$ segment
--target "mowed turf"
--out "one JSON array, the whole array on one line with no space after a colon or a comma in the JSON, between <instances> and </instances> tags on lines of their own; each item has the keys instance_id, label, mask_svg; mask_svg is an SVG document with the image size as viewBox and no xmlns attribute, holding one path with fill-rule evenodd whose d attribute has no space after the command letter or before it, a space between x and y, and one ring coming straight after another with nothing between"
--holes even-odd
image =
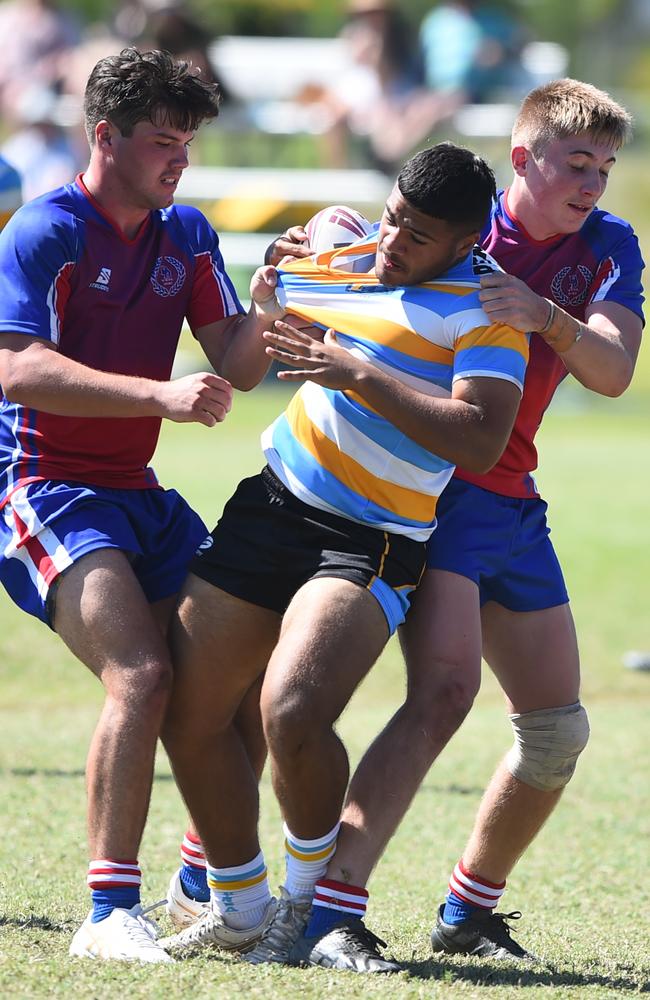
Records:
<instances>
[{"instance_id":1,"label":"mowed turf","mask_svg":"<svg viewBox=\"0 0 650 1000\"><path fill-rule=\"evenodd\" d=\"M101 703L100 687L46 629L25 617L0 593L0 797L2 812L0 847L0 997L167 997L171 998L288 997L314 998L527 997L625 997L650 990L648 856L650 803L648 789L650 675L624 670L620 659L628 648L650 648L648 565L649 407L646 397L636 393L592 407L584 393L567 392L549 416L540 438L542 491L551 502L553 537L564 564L579 631L584 673L584 699L591 717L592 739L563 802L513 874L501 909L524 911L514 934L544 961L530 970L461 958L432 958L427 938L450 871L461 852L484 784L511 737L500 694L489 670L471 716L431 772L372 880L368 925L387 940L408 971L390 979L269 967L250 968L217 954L158 969L67 959L68 940L87 911L84 772L85 753ZM211 525L239 478L260 468L258 433L286 398L281 390L262 389L238 398L227 423L214 429L168 425L163 432L156 466L162 482L180 488ZM186 818L162 750L158 757L152 805L141 854L144 902L162 897L176 863ZM355 760L401 700L404 682L397 644L392 643L343 716L340 729ZM282 843L279 814L265 773L262 789L262 835L273 885L282 878Z\"/></svg>"}]
</instances>

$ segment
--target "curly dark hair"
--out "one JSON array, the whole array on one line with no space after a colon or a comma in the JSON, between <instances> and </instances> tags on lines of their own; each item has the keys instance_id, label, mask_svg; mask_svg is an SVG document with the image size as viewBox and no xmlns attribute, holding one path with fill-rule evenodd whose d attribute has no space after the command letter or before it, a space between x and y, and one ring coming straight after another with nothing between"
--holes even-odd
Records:
<instances>
[{"instance_id":1,"label":"curly dark hair","mask_svg":"<svg viewBox=\"0 0 650 1000\"><path fill-rule=\"evenodd\" d=\"M119 53L102 59L96 64L89 77L84 96L84 125L91 147L95 140L95 128L100 120L109 119L125 137L131 136L135 125L141 120L153 121L162 114L173 127L185 132L195 130L202 122L218 115L220 100L219 88L216 84L204 81L188 62L174 59L169 52L158 50L143 52L129 46Z\"/></svg>"},{"instance_id":2,"label":"curly dark hair","mask_svg":"<svg viewBox=\"0 0 650 1000\"><path fill-rule=\"evenodd\" d=\"M400 171L397 182L401 194L413 207L429 216L446 221L469 232L481 231L487 220L496 192L496 184L494 174L486 162L472 151L449 142L442 142L417 153L406 162Z\"/></svg>"}]
</instances>

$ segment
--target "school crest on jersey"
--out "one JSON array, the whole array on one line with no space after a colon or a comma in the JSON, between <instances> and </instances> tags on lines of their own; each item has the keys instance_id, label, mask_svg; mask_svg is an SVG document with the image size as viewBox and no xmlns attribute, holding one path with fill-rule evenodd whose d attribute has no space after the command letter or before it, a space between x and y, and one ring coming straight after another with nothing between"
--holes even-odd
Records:
<instances>
[{"instance_id":1,"label":"school crest on jersey","mask_svg":"<svg viewBox=\"0 0 650 1000\"><path fill-rule=\"evenodd\" d=\"M583 264L578 264L576 268L565 266L558 271L551 282L551 291L556 302L563 306L579 306L585 302L589 288L593 279L593 272Z\"/></svg>"},{"instance_id":2,"label":"school crest on jersey","mask_svg":"<svg viewBox=\"0 0 650 1000\"><path fill-rule=\"evenodd\" d=\"M169 256L163 256L157 258L150 280L154 290L160 297L170 297L176 295L185 284L186 272L184 265L176 258Z\"/></svg>"}]
</instances>

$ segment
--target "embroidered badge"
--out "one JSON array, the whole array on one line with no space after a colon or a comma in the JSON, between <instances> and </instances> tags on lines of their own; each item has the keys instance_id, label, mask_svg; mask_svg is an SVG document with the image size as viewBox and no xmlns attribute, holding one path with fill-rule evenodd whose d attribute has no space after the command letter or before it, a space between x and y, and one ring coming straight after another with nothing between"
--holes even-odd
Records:
<instances>
[{"instance_id":1,"label":"embroidered badge","mask_svg":"<svg viewBox=\"0 0 650 1000\"><path fill-rule=\"evenodd\" d=\"M585 265L580 264L574 269L569 266L563 267L553 278L551 284L551 291L556 302L563 306L578 306L585 302L588 290L593 279L593 274Z\"/></svg>"},{"instance_id":2,"label":"embroidered badge","mask_svg":"<svg viewBox=\"0 0 650 1000\"><path fill-rule=\"evenodd\" d=\"M150 279L154 290L160 297L170 297L176 295L184 285L186 274L185 266L176 258L169 256L164 256L157 259Z\"/></svg>"}]
</instances>

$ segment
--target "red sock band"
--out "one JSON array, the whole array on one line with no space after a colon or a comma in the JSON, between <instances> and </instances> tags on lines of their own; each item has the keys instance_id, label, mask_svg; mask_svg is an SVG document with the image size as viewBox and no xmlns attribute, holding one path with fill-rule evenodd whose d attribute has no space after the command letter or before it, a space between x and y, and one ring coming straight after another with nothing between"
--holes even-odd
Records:
<instances>
[{"instance_id":1,"label":"red sock band","mask_svg":"<svg viewBox=\"0 0 650 1000\"><path fill-rule=\"evenodd\" d=\"M206 869L206 859L200 839L189 830L185 834L180 851L182 861L184 865L202 869Z\"/></svg>"},{"instance_id":2,"label":"red sock band","mask_svg":"<svg viewBox=\"0 0 650 1000\"><path fill-rule=\"evenodd\" d=\"M313 905L331 909L335 909L345 913L363 918L365 914L369 895L367 889L328 879L321 879L316 883L313 900Z\"/></svg>"}]
</instances>

